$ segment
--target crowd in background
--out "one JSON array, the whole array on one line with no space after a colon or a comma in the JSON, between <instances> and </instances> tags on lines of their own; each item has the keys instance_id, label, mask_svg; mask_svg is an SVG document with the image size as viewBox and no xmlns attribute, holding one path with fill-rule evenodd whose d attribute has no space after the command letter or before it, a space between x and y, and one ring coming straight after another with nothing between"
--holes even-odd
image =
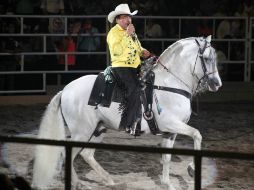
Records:
<instances>
[{"instance_id":1,"label":"crowd in background","mask_svg":"<svg viewBox=\"0 0 254 190\"><path fill-rule=\"evenodd\" d=\"M250 0L169 0L109 0L105 1L97 0L43 0L39 1L27 0L7 0L0 3L0 15L79 15L83 16L90 15L106 15L116 7L119 3L128 3L133 11L138 10L138 16L200 16L225 17L229 16L238 17L250 17L254 16L254 1ZM105 36L99 36L95 34L106 32L105 19L69 18L66 27L64 18L59 17L43 18L24 18L23 25L23 33L40 34L60 34L57 36L48 36L46 39L46 51L64 53L59 55L33 55L25 56L25 61L24 70L62 70L66 69L65 63L67 62L68 70L83 69L104 69L106 66L106 55L89 54L89 52L98 52L106 50L106 41ZM133 19L137 26L136 31L140 38L182 38L192 36L207 36L214 33L213 28L213 20L209 19L193 20L182 20L182 30L179 37L178 24L178 20L168 20L150 19L146 20L145 28L143 21ZM41 36L33 37L5 37L0 37L0 53L14 53L19 51L28 52L43 52L43 41ZM221 19L216 23L215 38L219 39L236 38L244 38L246 30L244 21L240 20ZM233 44L231 48L232 54L228 55L228 45L224 42L215 44L220 60L244 60L244 43L240 42ZM21 28L20 23L20 19L12 18L0 17L0 33L20 33ZM14 56L5 56L5 58L0 60L0 71L12 71L20 69L20 57ZM0 88L14 88L14 83L11 76L1 76ZM144 46L151 49L153 53L158 54L162 51L160 42L144 42ZM81 55L69 54L65 57L64 52L81 52ZM65 28L70 35L65 35Z\"/></svg>"},{"instance_id":2,"label":"crowd in background","mask_svg":"<svg viewBox=\"0 0 254 190\"><path fill-rule=\"evenodd\" d=\"M42 0L38 1L28 0L7 0L0 3L0 14L27 14L31 15L34 14L38 15L43 14L56 14L79 15L106 15L117 5L121 3L128 3L132 9L139 10L139 15L143 15L146 16L150 15L157 16L196 16L194 15L210 16L220 15L227 16L253 16L254 12L253 8L254 4L252 0L181 0L169 0L171 1L163 0L109 0L105 1L95 0Z\"/></svg>"}]
</instances>

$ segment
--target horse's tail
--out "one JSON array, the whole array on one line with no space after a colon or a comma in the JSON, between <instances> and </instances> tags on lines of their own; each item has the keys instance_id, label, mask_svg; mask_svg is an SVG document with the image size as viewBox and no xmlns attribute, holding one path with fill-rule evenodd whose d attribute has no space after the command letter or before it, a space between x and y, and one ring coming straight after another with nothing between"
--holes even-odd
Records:
<instances>
[{"instance_id":1,"label":"horse's tail","mask_svg":"<svg viewBox=\"0 0 254 190\"><path fill-rule=\"evenodd\" d=\"M33 171L33 179L32 183L34 187L39 188L45 188L50 185L53 179L57 173L57 168L63 148L62 147L52 146L40 145L36 146ZM65 138L65 130L63 120L61 113L60 103L61 99L62 92L60 92L53 97L46 110L42 119L39 129L38 138L52 139L57 140L61 140Z\"/></svg>"}]
</instances>

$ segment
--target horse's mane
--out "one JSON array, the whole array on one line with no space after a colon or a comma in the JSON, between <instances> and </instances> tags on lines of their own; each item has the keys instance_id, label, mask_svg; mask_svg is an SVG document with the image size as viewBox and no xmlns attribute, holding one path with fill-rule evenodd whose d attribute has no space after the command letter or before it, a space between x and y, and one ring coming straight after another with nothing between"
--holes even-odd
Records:
<instances>
[{"instance_id":1,"label":"horse's mane","mask_svg":"<svg viewBox=\"0 0 254 190\"><path fill-rule=\"evenodd\" d=\"M170 55L171 57L171 53L172 54L180 48L182 48L182 45L187 41L193 40L196 38L194 37L191 37L187 38L181 39L177 41L172 44L166 49L163 52L159 57L159 59L162 63L166 58L167 61Z\"/></svg>"}]
</instances>

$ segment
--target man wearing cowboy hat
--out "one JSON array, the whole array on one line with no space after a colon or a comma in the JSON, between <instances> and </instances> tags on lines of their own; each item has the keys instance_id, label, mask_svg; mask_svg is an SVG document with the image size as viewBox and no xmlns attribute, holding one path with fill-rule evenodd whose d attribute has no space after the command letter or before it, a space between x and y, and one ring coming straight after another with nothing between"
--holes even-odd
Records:
<instances>
[{"instance_id":1,"label":"man wearing cowboy hat","mask_svg":"<svg viewBox=\"0 0 254 190\"><path fill-rule=\"evenodd\" d=\"M135 28L132 22L132 17L130 16L136 15L138 11L130 12L128 4L121 4L116 7L114 11L110 12L108 16L108 21L116 25L112 27L107 36L107 42L109 47L111 58L112 65L112 69L119 79L124 90L125 94L125 99L122 104L124 108L123 109L122 118L120 124L120 129L125 129L133 135L139 135L139 131L141 119L142 114L141 109L141 99L140 101L141 90L137 74L138 74L141 61L140 57L147 58L150 56L150 52L142 47L135 33Z\"/></svg>"}]
</instances>

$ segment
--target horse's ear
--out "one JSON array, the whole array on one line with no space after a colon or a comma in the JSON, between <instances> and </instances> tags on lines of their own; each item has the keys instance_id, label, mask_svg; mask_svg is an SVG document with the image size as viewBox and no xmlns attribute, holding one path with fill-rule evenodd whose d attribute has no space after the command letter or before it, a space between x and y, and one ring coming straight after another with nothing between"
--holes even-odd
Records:
<instances>
[{"instance_id":1,"label":"horse's ear","mask_svg":"<svg viewBox=\"0 0 254 190\"><path fill-rule=\"evenodd\" d=\"M207 36L206 41L210 43L212 38L212 35L208 35L210 36Z\"/></svg>"}]
</instances>

